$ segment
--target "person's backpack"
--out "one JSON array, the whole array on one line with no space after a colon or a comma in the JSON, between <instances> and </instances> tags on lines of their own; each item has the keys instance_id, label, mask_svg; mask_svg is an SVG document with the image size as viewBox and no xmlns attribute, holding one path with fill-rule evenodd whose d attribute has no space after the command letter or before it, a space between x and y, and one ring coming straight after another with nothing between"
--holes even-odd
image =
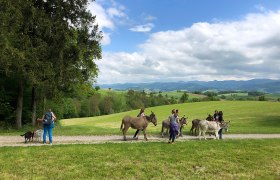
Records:
<instances>
[{"instance_id":1,"label":"person's backpack","mask_svg":"<svg viewBox=\"0 0 280 180\"><path fill-rule=\"evenodd\" d=\"M50 112L46 112L43 120L43 124L46 125L50 125L52 122L52 113Z\"/></svg>"}]
</instances>

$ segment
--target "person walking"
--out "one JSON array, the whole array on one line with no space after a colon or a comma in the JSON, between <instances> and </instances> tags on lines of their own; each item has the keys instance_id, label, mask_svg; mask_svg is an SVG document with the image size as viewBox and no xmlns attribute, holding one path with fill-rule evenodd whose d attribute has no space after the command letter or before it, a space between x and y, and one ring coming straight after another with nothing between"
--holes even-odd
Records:
<instances>
[{"instance_id":1,"label":"person walking","mask_svg":"<svg viewBox=\"0 0 280 180\"><path fill-rule=\"evenodd\" d=\"M223 126L222 128L224 121L223 116L223 112L221 111L219 111L217 116L218 118L217 117L217 122L220 124L221 128L218 132L219 136L219 139L223 139L222 138L223 131L222 133L223 129Z\"/></svg>"},{"instance_id":2,"label":"person walking","mask_svg":"<svg viewBox=\"0 0 280 180\"><path fill-rule=\"evenodd\" d=\"M56 116L54 114L51 110L50 108L45 114L44 117L42 125L43 124L44 135L43 133L43 144L47 143L46 142L46 136L48 132L49 139L49 143L52 144L52 130L54 127L54 121L56 120Z\"/></svg>"},{"instance_id":3,"label":"person walking","mask_svg":"<svg viewBox=\"0 0 280 180\"><path fill-rule=\"evenodd\" d=\"M219 117L218 112L218 110L215 110L213 116L214 121L218 121Z\"/></svg>"},{"instance_id":4,"label":"person walking","mask_svg":"<svg viewBox=\"0 0 280 180\"><path fill-rule=\"evenodd\" d=\"M144 111L146 110L143 108L141 108L139 113L138 113L137 117L144 117L145 115ZM140 130L138 128L133 137L135 139L136 138L138 133L139 133Z\"/></svg>"},{"instance_id":5,"label":"person walking","mask_svg":"<svg viewBox=\"0 0 280 180\"><path fill-rule=\"evenodd\" d=\"M169 131L170 134L168 143L172 143L173 144L178 133L178 116L175 111L174 108L171 113L172 113L169 117L170 124Z\"/></svg>"}]
</instances>

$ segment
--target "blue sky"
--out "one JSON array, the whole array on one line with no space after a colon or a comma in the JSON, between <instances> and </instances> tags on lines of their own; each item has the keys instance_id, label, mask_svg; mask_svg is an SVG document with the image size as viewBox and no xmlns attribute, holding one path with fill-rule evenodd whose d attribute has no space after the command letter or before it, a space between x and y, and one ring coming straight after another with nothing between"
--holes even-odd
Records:
<instances>
[{"instance_id":1,"label":"blue sky","mask_svg":"<svg viewBox=\"0 0 280 180\"><path fill-rule=\"evenodd\" d=\"M102 60L98 61L99 73L97 82L101 84L136 82L181 81L200 80L204 81L219 80L244 80L256 78L263 78L280 79L279 73L280 61L280 28L280 2L276 0L214 0L97 0L89 5L89 10L96 16L100 29L104 34L102 45Z\"/></svg>"}]
</instances>

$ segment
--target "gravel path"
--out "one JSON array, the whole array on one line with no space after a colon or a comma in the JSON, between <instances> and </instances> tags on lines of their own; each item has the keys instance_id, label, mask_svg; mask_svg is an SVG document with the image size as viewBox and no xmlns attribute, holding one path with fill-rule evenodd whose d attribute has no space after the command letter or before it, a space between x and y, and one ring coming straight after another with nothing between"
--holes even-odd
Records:
<instances>
[{"instance_id":1,"label":"gravel path","mask_svg":"<svg viewBox=\"0 0 280 180\"><path fill-rule=\"evenodd\" d=\"M53 139L53 145L64 144L88 144L105 143L109 142L114 143L126 143L147 142L144 139L143 135L140 135L138 140L132 139L132 135L128 135L127 137L128 141L123 141L123 136L117 135L110 135L108 136L54 136ZM20 136L0 136L0 147L7 146L39 146L44 145L40 142L38 142L34 140L33 142L24 143L24 138ZM223 134L223 139L253 139L280 138L280 134ZM167 137L163 138L159 136L148 136L148 142L167 142ZM198 140L198 137L188 135L184 135L184 136L177 139L175 140L177 141ZM213 136L209 137L207 134L207 139L213 139Z\"/></svg>"}]
</instances>

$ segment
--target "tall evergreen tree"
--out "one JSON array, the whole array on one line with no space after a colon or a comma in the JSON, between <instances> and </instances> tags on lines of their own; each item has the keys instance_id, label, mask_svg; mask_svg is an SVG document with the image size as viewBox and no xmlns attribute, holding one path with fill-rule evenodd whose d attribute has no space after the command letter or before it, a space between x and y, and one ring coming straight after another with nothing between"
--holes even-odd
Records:
<instances>
[{"instance_id":1,"label":"tall evergreen tree","mask_svg":"<svg viewBox=\"0 0 280 180\"><path fill-rule=\"evenodd\" d=\"M35 124L36 100L36 94L49 99L55 96L59 91L68 92L72 91L77 84L92 83L93 78L97 76L98 69L94 61L101 58L101 51L100 42L102 35L95 22L95 17L87 10L88 0L17 0L13 1L5 0L1 0L0 7L1 7L0 20L0 53L1 57L0 62L0 73L8 77L18 77L18 101L16 113L16 126L21 129L21 119L23 96L23 92L26 85L31 86L33 96L32 100L33 122ZM40 94L35 92L39 89Z\"/></svg>"}]
</instances>

